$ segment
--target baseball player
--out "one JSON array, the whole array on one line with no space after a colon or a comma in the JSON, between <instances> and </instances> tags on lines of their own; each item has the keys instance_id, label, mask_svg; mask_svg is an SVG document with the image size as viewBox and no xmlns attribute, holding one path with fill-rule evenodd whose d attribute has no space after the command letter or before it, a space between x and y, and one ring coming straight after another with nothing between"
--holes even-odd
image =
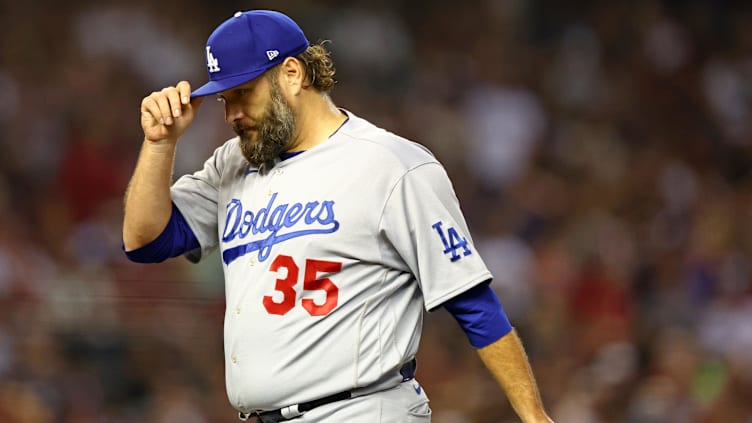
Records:
<instances>
[{"instance_id":1,"label":"baseball player","mask_svg":"<svg viewBox=\"0 0 752 423\"><path fill-rule=\"evenodd\" d=\"M297 23L279 12L258 10L237 13L216 28L205 46L209 82L195 90L185 80L142 99L141 123L145 137L137 164L126 194L123 239L127 257L138 262L159 262L182 254L196 262L218 247L223 265L226 293L224 344L227 395L243 421L253 416L262 422L429 422L431 413L426 394L415 379L415 358L421 334L423 311L445 307L457 320L524 422L548 422L524 349L489 284L492 277L475 248L446 172L429 151L417 144L379 128L352 113L336 107L329 95L334 83L334 66L324 45L311 45ZM204 96L215 95L224 103L225 118L238 135L215 150L202 169L171 182L177 140L191 124Z\"/></svg>"}]
</instances>

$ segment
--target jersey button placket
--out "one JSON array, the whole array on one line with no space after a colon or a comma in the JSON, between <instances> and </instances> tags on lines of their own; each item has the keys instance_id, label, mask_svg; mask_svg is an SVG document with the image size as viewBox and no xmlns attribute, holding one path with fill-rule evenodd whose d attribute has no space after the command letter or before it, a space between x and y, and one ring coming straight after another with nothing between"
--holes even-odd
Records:
<instances>
[{"instance_id":1,"label":"jersey button placket","mask_svg":"<svg viewBox=\"0 0 752 423\"><path fill-rule=\"evenodd\" d=\"M283 170L281 169L277 169L272 172L272 177L270 181L269 187L267 195L270 197L273 195L273 191L272 187L273 177L278 176L283 174Z\"/></svg>"}]
</instances>

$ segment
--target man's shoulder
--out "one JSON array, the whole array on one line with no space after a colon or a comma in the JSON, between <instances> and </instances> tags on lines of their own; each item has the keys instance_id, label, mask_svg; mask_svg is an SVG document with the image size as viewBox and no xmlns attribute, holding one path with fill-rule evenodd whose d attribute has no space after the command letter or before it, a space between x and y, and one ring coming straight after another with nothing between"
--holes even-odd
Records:
<instances>
[{"instance_id":1,"label":"man's shoulder","mask_svg":"<svg viewBox=\"0 0 752 423\"><path fill-rule=\"evenodd\" d=\"M248 162L243 155L240 146L239 137L234 137L227 140L215 148L213 154L208 158L206 165L210 166L216 169L218 173L222 175L233 174L244 174L249 168Z\"/></svg>"},{"instance_id":2,"label":"man's shoulder","mask_svg":"<svg viewBox=\"0 0 752 423\"><path fill-rule=\"evenodd\" d=\"M348 112L349 120L340 132L342 137L349 142L354 143L354 147L362 154L358 154L371 161L390 162L401 167L410 168L419 165L437 161L429 149L417 142L408 139L389 131L353 114Z\"/></svg>"}]
</instances>

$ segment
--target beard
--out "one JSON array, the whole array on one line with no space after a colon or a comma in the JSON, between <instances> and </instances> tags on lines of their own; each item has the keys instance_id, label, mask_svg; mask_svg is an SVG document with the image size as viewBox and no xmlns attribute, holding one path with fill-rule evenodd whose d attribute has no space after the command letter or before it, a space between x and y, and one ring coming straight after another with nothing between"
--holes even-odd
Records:
<instances>
[{"instance_id":1,"label":"beard","mask_svg":"<svg viewBox=\"0 0 752 423\"><path fill-rule=\"evenodd\" d=\"M239 122L233 123L233 129L240 138L240 146L242 154L250 163L261 171L271 169L274 165L276 160L288 147L296 126L294 113L288 102L282 96L278 81L274 78L270 78L270 101L260 119L256 119L256 124L252 126L243 125ZM255 137L250 131L256 130Z\"/></svg>"}]
</instances>

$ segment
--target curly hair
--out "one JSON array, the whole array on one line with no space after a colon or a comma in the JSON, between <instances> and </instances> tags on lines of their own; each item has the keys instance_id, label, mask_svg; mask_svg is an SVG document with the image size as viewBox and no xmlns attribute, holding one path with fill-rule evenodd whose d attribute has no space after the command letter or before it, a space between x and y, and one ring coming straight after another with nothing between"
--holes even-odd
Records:
<instances>
[{"instance_id":1,"label":"curly hair","mask_svg":"<svg viewBox=\"0 0 752 423\"><path fill-rule=\"evenodd\" d=\"M334 63L331 58L331 54L324 45L330 42L328 39L311 45L302 53L295 57L305 65L306 81L318 90L325 93L329 93L333 88L336 83Z\"/></svg>"}]
</instances>

